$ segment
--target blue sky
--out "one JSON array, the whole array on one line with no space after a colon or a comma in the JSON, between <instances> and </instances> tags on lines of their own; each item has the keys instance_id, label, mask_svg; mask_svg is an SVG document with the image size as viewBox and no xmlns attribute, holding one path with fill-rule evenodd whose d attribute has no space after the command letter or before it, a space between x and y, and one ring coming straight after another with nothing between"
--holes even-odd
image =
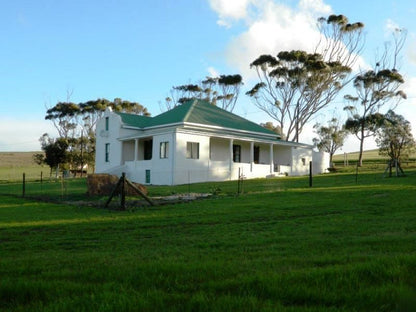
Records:
<instances>
[{"instance_id":1,"label":"blue sky","mask_svg":"<svg viewBox=\"0 0 416 312\"><path fill-rule=\"evenodd\" d=\"M77 103L99 98L113 99L117 97L142 103L154 115L161 113L161 104L172 86L194 82L213 74L242 74L247 89L256 82L248 64L259 55L265 53L277 54L280 50L306 49L313 44L312 39L316 31L313 24L317 17L333 13L346 15L352 22L360 21L365 23L367 40L364 61L372 64L377 48L381 48L387 39L388 28L395 25L408 29L407 45L403 51L402 72L406 77L405 90L410 97L397 110L416 126L416 4L409 0L368 0L364 1L306 0L156 0L149 1L117 0L67 0L46 0L28 1L16 0L3 2L0 14L0 151L31 151L40 149L38 138L45 132L56 135L53 125L44 119L46 108L66 100L68 91L72 94L70 100ZM256 122L272 121L253 104L249 98L241 94L234 112ZM358 150L358 142L351 138L344 150ZM309 143L314 134L307 130L303 140ZM325 122L329 113L318 115L315 121ZM368 148L374 147L369 141Z\"/></svg>"}]
</instances>

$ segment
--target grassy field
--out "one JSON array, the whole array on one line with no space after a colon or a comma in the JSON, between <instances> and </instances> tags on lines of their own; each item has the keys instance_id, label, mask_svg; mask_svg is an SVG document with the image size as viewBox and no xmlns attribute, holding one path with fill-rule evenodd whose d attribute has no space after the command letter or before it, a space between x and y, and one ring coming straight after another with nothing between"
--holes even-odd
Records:
<instances>
[{"instance_id":1,"label":"grassy field","mask_svg":"<svg viewBox=\"0 0 416 312\"><path fill-rule=\"evenodd\" d=\"M40 179L41 173L45 176L49 175L49 168L46 166L41 166L36 164L33 160L33 155L41 152L0 152L0 182L21 180L24 172L30 180Z\"/></svg>"},{"instance_id":2,"label":"grassy field","mask_svg":"<svg viewBox=\"0 0 416 312\"><path fill-rule=\"evenodd\" d=\"M209 183L192 186L201 190L220 189L220 196L190 203L118 212L77 205L45 203L7 196L0 196L0 311L411 311L415 308L416 286L416 170L409 169L405 178L383 178L380 171L362 172L356 182L354 175L347 173L325 175L314 178L314 187L309 189L307 177L245 181L245 195L235 196L235 183ZM149 194L167 194L186 191L188 186L171 187L149 187Z\"/></svg>"},{"instance_id":3,"label":"grassy field","mask_svg":"<svg viewBox=\"0 0 416 312\"><path fill-rule=\"evenodd\" d=\"M375 150L368 150L363 152L363 162L375 162L373 161L386 163L388 159L388 158L384 156L380 156L379 153L378 149L373 149ZM350 152L352 153L347 153L347 157L348 161L354 163L358 160L359 156L359 152ZM343 164L344 160L344 154L336 154L338 155L334 155L333 161L339 164ZM411 154L409 157L413 162L416 158L416 154Z\"/></svg>"}]
</instances>

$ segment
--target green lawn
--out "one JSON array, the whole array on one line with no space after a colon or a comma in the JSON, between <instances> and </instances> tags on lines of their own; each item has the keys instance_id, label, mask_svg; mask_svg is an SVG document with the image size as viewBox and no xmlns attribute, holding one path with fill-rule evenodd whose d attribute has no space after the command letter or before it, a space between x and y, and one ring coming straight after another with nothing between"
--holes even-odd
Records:
<instances>
[{"instance_id":1,"label":"green lawn","mask_svg":"<svg viewBox=\"0 0 416 312\"><path fill-rule=\"evenodd\" d=\"M360 174L357 184L352 174L334 174L316 177L313 188L307 187L308 177L246 181L246 193L235 197L235 183L200 184L199 189L222 189L220 197L185 204L137 209L123 212L73 205L44 203L7 196L0 196L0 310L5 311L409 311L416 306L412 298L416 297L416 170L401 178L382 178L381 172ZM155 194L186 191L188 185L174 188L151 187L148 192Z\"/></svg>"}]
</instances>

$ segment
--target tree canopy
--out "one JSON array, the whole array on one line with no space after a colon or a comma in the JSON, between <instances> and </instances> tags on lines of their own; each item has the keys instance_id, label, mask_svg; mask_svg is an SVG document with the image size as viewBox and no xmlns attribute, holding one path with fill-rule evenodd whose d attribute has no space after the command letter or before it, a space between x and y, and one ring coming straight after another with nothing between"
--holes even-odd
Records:
<instances>
[{"instance_id":1,"label":"tree canopy","mask_svg":"<svg viewBox=\"0 0 416 312\"><path fill-rule=\"evenodd\" d=\"M55 151L58 152L55 148L58 143L61 147L65 146L61 142L66 142L66 150L67 154L65 160L72 167L81 167L86 164L94 165L95 151L95 129L97 121L102 117L106 109L110 108L114 111L132 113L140 115L151 116L146 108L137 102L131 102L117 98L112 101L105 99L92 100L76 104L70 101L64 102L59 102L51 108L47 109L45 119L52 121L58 132L59 140L57 143L45 135L41 137L42 149L46 152L45 148L51 153ZM45 159L46 162L49 166L49 160Z\"/></svg>"},{"instance_id":2,"label":"tree canopy","mask_svg":"<svg viewBox=\"0 0 416 312\"><path fill-rule=\"evenodd\" d=\"M337 150L341 148L343 145L347 135L347 131L341 126L339 122L336 118L333 118L329 121L327 126L316 124L314 127L318 136L314 141L320 151L328 152L330 156L330 162L329 166L333 168L333 156Z\"/></svg>"},{"instance_id":3,"label":"tree canopy","mask_svg":"<svg viewBox=\"0 0 416 312\"><path fill-rule=\"evenodd\" d=\"M232 75L222 75L218 77L207 77L198 84L188 84L176 86L173 87L170 92L170 97L165 98L165 105L168 110L173 108L191 99L201 99L209 101L211 103L231 112L234 110L240 91L240 89L243 84L242 76L238 74Z\"/></svg>"},{"instance_id":4,"label":"tree canopy","mask_svg":"<svg viewBox=\"0 0 416 312\"><path fill-rule=\"evenodd\" d=\"M328 106L343 87L348 83L348 79L351 69L357 58L356 53L362 48L360 43L363 25L362 23L349 24L347 17L331 15L327 19L323 18L320 19L322 38L313 53L297 50L279 52L276 57L269 55L261 55L251 63L249 67L254 68L260 81L247 93L254 101L255 105L266 113L272 118L278 122L287 140L298 142L300 134L305 126L319 111Z\"/></svg>"},{"instance_id":5,"label":"tree canopy","mask_svg":"<svg viewBox=\"0 0 416 312\"><path fill-rule=\"evenodd\" d=\"M384 121L380 127L376 130L376 141L379 148L379 154L387 156L392 160L399 160L403 157L408 157L411 152L415 150L416 144L411 131L411 124L401 115L396 114L393 110L389 110L385 115Z\"/></svg>"},{"instance_id":6,"label":"tree canopy","mask_svg":"<svg viewBox=\"0 0 416 312\"><path fill-rule=\"evenodd\" d=\"M406 37L406 33L398 29L394 34L394 48L386 47L386 50L376 63L373 69L364 70L355 77L353 84L357 96L347 94L344 98L352 104L343 108L351 114L346 123L346 128L356 135L360 143L359 162L359 166L362 166L362 161L365 139L374 135L376 130L381 124L382 116L381 109L388 105L390 109L394 109L403 99L406 99L406 94L400 88L404 81L404 79L396 67L399 54L404 44ZM388 53L393 50L393 54Z\"/></svg>"}]
</instances>

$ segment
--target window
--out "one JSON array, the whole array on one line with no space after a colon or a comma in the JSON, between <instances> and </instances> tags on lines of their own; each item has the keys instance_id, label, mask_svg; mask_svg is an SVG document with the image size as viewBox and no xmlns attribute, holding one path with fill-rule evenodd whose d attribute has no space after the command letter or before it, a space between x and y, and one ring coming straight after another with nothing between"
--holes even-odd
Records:
<instances>
[{"instance_id":1,"label":"window","mask_svg":"<svg viewBox=\"0 0 416 312\"><path fill-rule=\"evenodd\" d=\"M152 158L153 140L148 140L144 141L144 160L151 160Z\"/></svg>"},{"instance_id":2,"label":"window","mask_svg":"<svg viewBox=\"0 0 416 312\"><path fill-rule=\"evenodd\" d=\"M306 164L306 160L307 159L303 158L300 160L302 161L302 165L305 166Z\"/></svg>"},{"instance_id":3,"label":"window","mask_svg":"<svg viewBox=\"0 0 416 312\"><path fill-rule=\"evenodd\" d=\"M109 117L106 117L105 120L105 130L108 131L109 129Z\"/></svg>"},{"instance_id":4,"label":"window","mask_svg":"<svg viewBox=\"0 0 416 312\"><path fill-rule=\"evenodd\" d=\"M109 143L106 143L105 146L105 162L109 162L110 145Z\"/></svg>"},{"instance_id":5,"label":"window","mask_svg":"<svg viewBox=\"0 0 416 312\"><path fill-rule=\"evenodd\" d=\"M195 142L187 142L186 158L193 159L199 159L199 143Z\"/></svg>"},{"instance_id":6,"label":"window","mask_svg":"<svg viewBox=\"0 0 416 312\"><path fill-rule=\"evenodd\" d=\"M253 160L255 164L259 164L260 154L260 147L258 146L254 146L254 151Z\"/></svg>"},{"instance_id":7,"label":"window","mask_svg":"<svg viewBox=\"0 0 416 312\"><path fill-rule=\"evenodd\" d=\"M168 148L169 146L169 142L161 142L160 145L160 158L163 159L168 158L168 154L169 150Z\"/></svg>"},{"instance_id":8,"label":"window","mask_svg":"<svg viewBox=\"0 0 416 312\"><path fill-rule=\"evenodd\" d=\"M239 145L233 145L233 162L235 162L240 163L241 161L241 146Z\"/></svg>"}]
</instances>

